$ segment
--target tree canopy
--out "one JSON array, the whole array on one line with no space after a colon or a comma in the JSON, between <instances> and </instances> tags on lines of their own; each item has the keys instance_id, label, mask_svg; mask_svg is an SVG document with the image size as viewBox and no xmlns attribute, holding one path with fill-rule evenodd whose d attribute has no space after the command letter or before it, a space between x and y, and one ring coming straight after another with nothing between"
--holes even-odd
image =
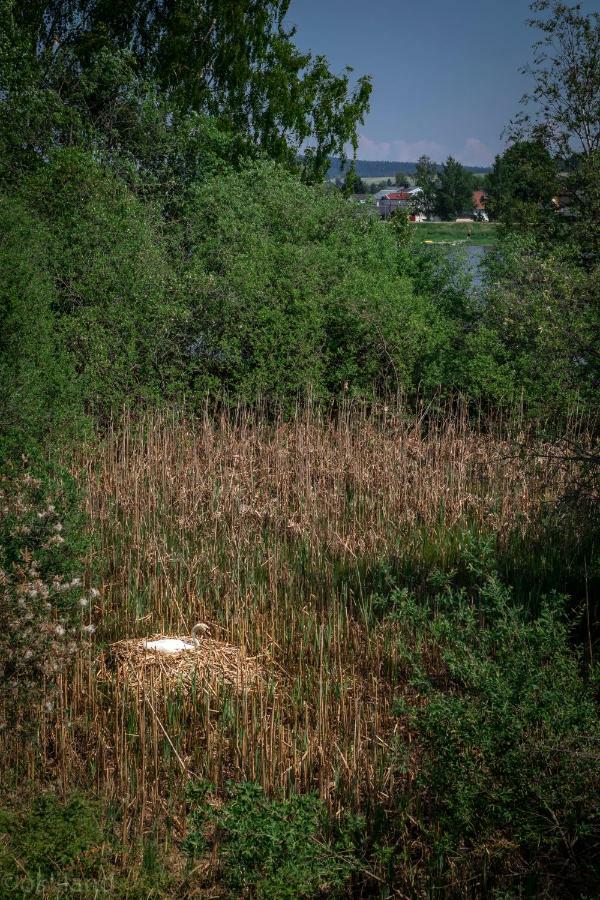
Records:
<instances>
[{"instance_id":1,"label":"tree canopy","mask_svg":"<svg viewBox=\"0 0 600 900\"><path fill-rule=\"evenodd\" d=\"M552 199L559 190L557 161L552 156L546 146L540 141L518 141L508 148L503 154L496 157L492 171L486 179L486 191L488 198L488 207L492 215L507 225L513 226L534 224L546 219L549 213L553 213Z\"/></svg>"},{"instance_id":2,"label":"tree canopy","mask_svg":"<svg viewBox=\"0 0 600 900\"><path fill-rule=\"evenodd\" d=\"M509 131L514 140L529 136L548 144L565 162L575 154L588 156L600 150L600 13L583 14L579 5L570 6L555 0L536 0L531 5L531 10L539 15L529 20L530 26L541 31L542 36L533 46L533 60L521 70L533 81L533 89L523 97L523 110L512 122Z\"/></svg>"},{"instance_id":3,"label":"tree canopy","mask_svg":"<svg viewBox=\"0 0 600 900\"><path fill-rule=\"evenodd\" d=\"M415 184L423 190L418 199L419 207L419 211L428 216L432 213L435 207L437 186L438 185L437 166L428 156L424 155L419 158L416 166L415 175Z\"/></svg>"},{"instance_id":4,"label":"tree canopy","mask_svg":"<svg viewBox=\"0 0 600 900\"><path fill-rule=\"evenodd\" d=\"M472 208L473 177L455 158L449 156L441 169L439 176L439 186L436 192L436 201L435 206L437 214L444 219L453 219Z\"/></svg>"},{"instance_id":5,"label":"tree canopy","mask_svg":"<svg viewBox=\"0 0 600 900\"><path fill-rule=\"evenodd\" d=\"M37 64L39 89L44 92L56 90L59 79L61 103L77 110L83 100L97 127L114 132L119 114L140 114L139 104L145 94L148 103L160 105L162 122L172 129L175 120L193 114L213 117L223 132L241 138L274 159L295 166L301 149L306 178L322 179L332 155L344 156L347 144L356 147L356 129L368 108L371 85L368 76L359 77L352 86L350 67L336 76L324 57L301 52L294 43L294 29L286 29L284 21L291 0L126 0L118 4L101 0L39 0L25 5L13 0L2 0L3 23L13 47L16 41L31 56L30 72ZM134 92L138 107L134 112L127 101L134 81L139 87ZM10 96L12 84L4 66L3 89Z\"/></svg>"}]
</instances>

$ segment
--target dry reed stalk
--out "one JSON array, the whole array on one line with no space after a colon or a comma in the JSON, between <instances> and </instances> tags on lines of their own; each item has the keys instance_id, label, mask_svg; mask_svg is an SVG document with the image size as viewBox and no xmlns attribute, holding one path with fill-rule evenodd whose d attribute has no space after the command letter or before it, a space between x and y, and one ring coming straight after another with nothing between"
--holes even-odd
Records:
<instances>
[{"instance_id":1,"label":"dry reed stalk","mask_svg":"<svg viewBox=\"0 0 600 900\"><path fill-rule=\"evenodd\" d=\"M172 818L183 816L183 787L189 771L222 785L227 778L258 778L267 790L317 789L334 809L360 805L367 794L385 798L398 784L389 762L390 744L410 740L406 724L390 711L405 674L397 654L399 624L382 631L369 611L374 577L384 561L419 559L434 546L440 567L457 552L464 532L493 533L500 544L514 533L529 534L542 508L565 490L577 464L551 458L540 443L535 454L519 454L502 432L476 430L464 412L416 418L399 409L346 406L330 417L317 408L299 410L293 419L270 419L241 410L193 419L171 413L154 413L134 422L129 416L109 429L104 440L84 449L78 464L96 544L88 566L101 574L102 590L93 614L99 641L117 641L117 656L133 665L140 682L119 662L110 676L102 653L83 654L74 677L65 682L61 715L44 712L43 743L52 745L66 784L69 772L84 772L83 753L93 753L97 788L125 799L130 814L124 829L167 807ZM220 641L202 643L207 655L202 676L197 675L200 660L186 654L171 671L162 661L139 657L130 636L151 630L175 635L197 618L212 623ZM15 758L19 741L0 734L8 758Z\"/></svg>"}]
</instances>

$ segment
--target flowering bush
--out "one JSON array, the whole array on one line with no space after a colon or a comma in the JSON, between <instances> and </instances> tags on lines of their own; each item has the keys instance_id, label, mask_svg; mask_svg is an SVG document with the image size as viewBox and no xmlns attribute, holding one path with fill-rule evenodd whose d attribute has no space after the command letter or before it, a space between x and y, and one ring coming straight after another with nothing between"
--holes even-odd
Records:
<instances>
[{"instance_id":1,"label":"flowering bush","mask_svg":"<svg viewBox=\"0 0 600 900\"><path fill-rule=\"evenodd\" d=\"M82 640L93 628L89 620L89 604L98 591L84 589L81 571L81 564L85 543L83 524L72 482L65 476L58 478L47 469L36 473L24 458L20 464L7 466L0 476L0 688L3 701L0 710L4 723L24 724L34 711L35 704L50 699L58 675L67 661L78 649Z\"/></svg>"}]
</instances>

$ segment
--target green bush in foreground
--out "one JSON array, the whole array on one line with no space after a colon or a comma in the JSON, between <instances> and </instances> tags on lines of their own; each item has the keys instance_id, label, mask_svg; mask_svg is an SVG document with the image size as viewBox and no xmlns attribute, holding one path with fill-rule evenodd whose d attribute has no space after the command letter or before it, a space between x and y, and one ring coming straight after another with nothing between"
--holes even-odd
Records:
<instances>
[{"instance_id":1,"label":"green bush in foreground","mask_svg":"<svg viewBox=\"0 0 600 900\"><path fill-rule=\"evenodd\" d=\"M600 871L598 858L593 855L600 839L600 767L599 762L600 722L590 687L581 676L581 661L573 650L561 597L548 598L537 615L530 618L493 574L474 590L447 588L432 596L431 603L418 603L407 591L398 591L392 596L393 617L401 622L403 655L420 699L410 709L410 717L417 736L419 760L414 799L418 804L423 839L434 865L431 876L437 886L457 876L474 876L489 887L525 879L539 890L550 885L591 886Z\"/></svg>"},{"instance_id":2,"label":"green bush in foreground","mask_svg":"<svg viewBox=\"0 0 600 900\"><path fill-rule=\"evenodd\" d=\"M54 795L42 794L34 800L29 808L21 816L4 812L0 814L0 831L8 840L9 851L6 856L5 867L9 867L7 860L18 861L17 870L25 870L32 876L47 878L58 872L65 873L75 866L81 874L94 867L102 837L97 808L82 797L74 796L63 805Z\"/></svg>"},{"instance_id":3,"label":"green bush in foreground","mask_svg":"<svg viewBox=\"0 0 600 900\"><path fill-rule=\"evenodd\" d=\"M13 797L0 808L0 898L14 900L36 896L59 900L66 897L123 898L131 900L182 896L185 889L176 873L167 871L163 856L152 839L147 838L138 845L134 843L125 848L111 831L109 809L97 800L75 792L63 800L52 793L42 793L35 797Z\"/></svg>"},{"instance_id":4,"label":"green bush in foreground","mask_svg":"<svg viewBox=\"0 0 600 900\"><path fill-rule=\"evenodd\" d=\"M224 882L235 897L252 896L266 900L279 900L341 894L356 864L351 838L334 846L320 838L326 819L325 805L314 795L294 796L281 801L267 799L260 785L253 783L229 784L225 803L220 807L214 807L207 802L210 785L202 783L190 787L189 796L192 806L189 818L189 832L185 848L192 858L205 850L214 842L219 848L219 858Z\"/></svg>"}]
</instances>

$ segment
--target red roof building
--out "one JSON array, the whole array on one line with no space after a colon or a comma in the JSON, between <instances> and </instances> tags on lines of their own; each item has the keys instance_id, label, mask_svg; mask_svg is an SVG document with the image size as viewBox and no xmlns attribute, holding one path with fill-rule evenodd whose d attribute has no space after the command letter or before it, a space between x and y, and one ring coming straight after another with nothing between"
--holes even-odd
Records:
<instances>
[{"instance_id":1,"label":"red roof building","mask_svg":"<svg viewBox=\"0 0 600 900\"><path fill-rule=\"evenodd\" d=\"M413 203L422 192L421 187L413 187L405 190L389 189L382 191L375 195L377 207L381 216L387 218L399 207L407 207L412 208Z\"/></svg>"},{"instance_id":2,"label":"red roof building","mask_svg":"<svg viewBox=\"0 0 600 900\"><path fill-rule=\"evenodd\" d=\"M414 195L402 191L400 192L391 192L386 194L385 197L386 199L391 200L403 201L407 202L412 199Z\"/></svg>"}]
</instances>

